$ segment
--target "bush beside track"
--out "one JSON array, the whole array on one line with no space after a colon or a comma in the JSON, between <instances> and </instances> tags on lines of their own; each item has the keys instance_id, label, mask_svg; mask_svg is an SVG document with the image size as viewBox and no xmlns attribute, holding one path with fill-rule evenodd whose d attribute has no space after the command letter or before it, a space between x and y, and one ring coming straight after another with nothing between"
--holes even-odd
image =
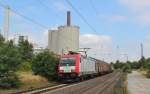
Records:
<instances>
[{"instance_id":1,"label":"bush beside track","mask_svg":"<svg viewBox=\"0 0 150 94\"><path fill-rule=\"evenodd\" d=\"M51 52L47 51L49 50L44 50L44 51L34 56L32 60L32 69L35 75L37 75L37 74L42 76L48 79L49 80L56 80L57 76L57 71L56 67L58 63L59 60L56 55Z\"/></svg>"},{"instance_id":2,"label":"bush beside track","mask_svg":"<svg viewBox=\"0 0 150 94\"><path fill-rule=\"evenodd\" d=\"M35 76L34 74L41 75L41 78L44 77L50 81L51 82L49 83L54 82L49 80L54 79L55 76L56 78L56 72L55 67L56 69L56 64L57 60L58 60L54 54L49 52L46 50L42 51L42 52L35 55L34 53L33 55L33 46L26 40L19 40L19 44L17 45L14 44L12 40L6 42L4 38L0 34L0 92L4 90L5 91L4 89L8 90L15 89L20 89L24 87L25 85L22 80L23 78L24 80L28 72L28 77L30 78L35 77L35 79L40 77L39 76ZM40 81L44 83L45 82L41 79L39 79ZM20 74L23 77L21 78L20 79ZM35 73L33 74L31 75L30 73ZM32 88L32 86L30 83L29 86L30 84Z\"/></svg>"}]
</instances>

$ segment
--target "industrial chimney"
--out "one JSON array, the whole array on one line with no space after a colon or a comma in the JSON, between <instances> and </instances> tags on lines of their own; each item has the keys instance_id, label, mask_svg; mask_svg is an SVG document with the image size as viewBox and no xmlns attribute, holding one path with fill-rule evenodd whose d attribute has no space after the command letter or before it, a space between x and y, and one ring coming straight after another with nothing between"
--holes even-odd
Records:
<instances>
[{"instance_id":1,"label":"industrial chimney","mask_svg":"<svg viewBox=\"0 0 150 94\"><path fill-rule=\"evenodd\" d=\"M67 11L67 26L71 26L71 15L70 11Z\"/></svg>"}]
</instances>

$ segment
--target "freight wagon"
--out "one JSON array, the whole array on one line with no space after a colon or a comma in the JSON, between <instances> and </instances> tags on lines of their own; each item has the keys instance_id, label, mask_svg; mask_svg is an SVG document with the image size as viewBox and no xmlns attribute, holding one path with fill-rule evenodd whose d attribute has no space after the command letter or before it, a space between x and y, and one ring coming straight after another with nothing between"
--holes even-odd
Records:
<instances>
[{"instance_id":1,"label":"freight wagon","mask_svg":"<svg viewBox=\"0 0 150 94\"><path fill-rule=\"evenodd\" d=\"M97 76L103 74L109 73L113 70L111 70L111 65L107 63L106 63L103 61L90 57L84 56L79 53L75 53L73 54L70 53L62 56L61 55L60 61L58 65L58 75L59 79L64 80L82 80L87 77L92 77Z\"/></svg>"}]
</instances>

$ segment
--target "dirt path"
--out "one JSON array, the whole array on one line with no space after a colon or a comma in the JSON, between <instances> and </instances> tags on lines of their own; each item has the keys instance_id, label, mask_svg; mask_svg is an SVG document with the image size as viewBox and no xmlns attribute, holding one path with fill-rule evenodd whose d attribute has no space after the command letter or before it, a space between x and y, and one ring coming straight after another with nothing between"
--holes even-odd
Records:
<instances>
[{"instance_id":1,"label":"dirt path","mask_svg":"<svg viewBox=\"0 0 150 94\"><path fill-rule=\"evenodd\" d=\"M132 73L128 75L128 86L129 94L150 94L150 79L148 79L136 71L133 71Z\"/></svg>"}]
</instances>

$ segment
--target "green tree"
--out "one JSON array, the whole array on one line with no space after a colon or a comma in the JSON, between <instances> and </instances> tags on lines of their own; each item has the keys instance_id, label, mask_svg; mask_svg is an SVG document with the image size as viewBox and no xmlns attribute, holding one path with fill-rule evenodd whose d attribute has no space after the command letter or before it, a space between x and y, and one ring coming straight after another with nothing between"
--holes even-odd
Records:
<instances>
[{"instance_id":1,"label":"green tree","mask_svg":"<svg viewBox=\"0 0 150 94\"><path fill-rule=\"evenodd\" d=\"M26 61L31 60L33 55L33 45L28 42L30 41L26 40L19 40L19 46L18 44L19 48L19 51L21 54L23 60Z\"/></svg>"},{"instance_id":2,"label":"green tree","mask_svg":"<svg viewBox=\"0 0 150 94\"><path fill-rule=\"evenodd\" d=\"M118 60L117 60L115 64L114 62L114 68L117 69L122 69L122 68L124 64Z\"/></svg>"},{"instance_id":3,"label":"green tree","mask_svg":"<svg viewBox=\"0 0 150 94\"><path fill-rule=\"evenodd\" d=\"M54 53L53 55L53 53L46 50L34 56L33 60L32 61L32 69L34 73L45 77L50 80L51 80L56 77L56 66L58 62L58 59Z\"/></svg>"},{"instance_id":4,"label":"green tree","mask_svg":"<svg viewBox=\"0 0 150 94\"><path fill-rule=\"evenodd\" d=\"M131 67L129 63L125 63L122 68L123 72L131 72Z\"/></svg>"},{"instance_id":5,"label":"green tree","mask_svg":"<svg viewBox=\"0 0 150 94\"><path fill-rule=\"evenodd\" d=\"M139 62L135 61L134 60L131 64L131 68L134 69L139 69L141 67Z\"/></svg>"},{"instance_id":6,"label":"green tree","mask_svg":"<svg viewBox=\"0 0 150 94\"><path fill-rule=\"evenodd\" d=\"M147 58L145 64L144 63L144 68L148 69L149 71L150 69L150 58Z\"/></svg>"},{"instance_id":7,"label":"green tree","mask_svg":"<svg viewBox=\"0 0 150 94\"><path fill-rule=\"evenodd\" d=\"M13 45L12 41L8 42L6 42L2 44L1 43L0 50L0 87L3 88L17 87L18 85L19 80L18 79L16 75L15 74L15 73L19 67L21 60L20 55L17 48Z\"/></svg>"},{"instance_id":8,"label":"green tree","mask_svg":"<svg viewBox=\"0 0 150 94\"><path fill-rule=\"evenodd\" d=\"M144 68L144 64L146 63L146 60L144 56L138 61L140 65L140 68Z\"/></svg>"},{"instance_id":9,"label":"green tree","mask_svg":"<svg viewBox=\"0 0 150 94\"><path fill-rule=\"evenodd\" d=\"M2 46L5 40L1 34L0 35L0 46Z\"/></svg>"}]
</instances>

